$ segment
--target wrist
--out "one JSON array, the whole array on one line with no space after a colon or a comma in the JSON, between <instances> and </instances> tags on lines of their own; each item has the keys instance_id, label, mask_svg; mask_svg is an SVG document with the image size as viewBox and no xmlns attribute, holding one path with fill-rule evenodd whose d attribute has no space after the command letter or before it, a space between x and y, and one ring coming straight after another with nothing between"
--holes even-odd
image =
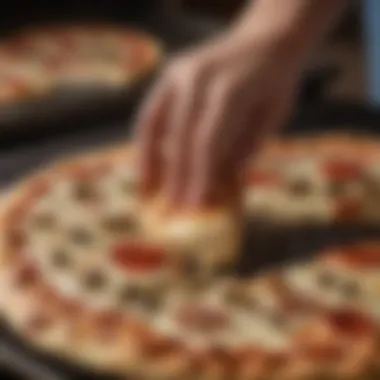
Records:
<instances>
[{"instance_id":1,"label":"wrist","mask_svg":"<svg viewBox=\"0 0 380 380\"><path fill-rule=\"evenodd\" d=\"M273 28L269 25L264 25L257 23L254 27L252 24L248 25L241 22L238 26L231 28L226 39L230 44L235 46L235 48L240 47L239 50L248 56L251 51L256 60L262 57L266 59L270 57L273 61L280 62L285 66L287 65L295 67L302 66L308 55L311 49L309 45L302 35L298 33L294 33L290 30L285 30L280 27Z\"/></svg>"},{"instance_id":2,"label":"wrist","mask_svg":"<svg viewBox=\"0 0 380 380\"><path fill-rule=\"evenodd\" d=\"M283 0L256 0L248 6L248 8L237 22L231 29L231 34L247 42L252 41L253 45L259 43L264 45L271 46L273 50L279 51L288 52L287 56L293 56L296 61L304 60L310 51L324 34L344 8L348 0L287 0L285 5Z\"/></svg>"}]
</instances>

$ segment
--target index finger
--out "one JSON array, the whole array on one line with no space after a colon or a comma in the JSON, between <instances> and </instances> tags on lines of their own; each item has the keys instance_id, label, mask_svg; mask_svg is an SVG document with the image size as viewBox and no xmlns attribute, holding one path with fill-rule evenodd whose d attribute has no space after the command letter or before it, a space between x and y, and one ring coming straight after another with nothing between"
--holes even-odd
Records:
<instances>
[{"instance_id":1,"label":"index finger","mask_svg":"<svg viewBox=\"0 0 380 380\"><path fill-rule=\"evenodd\" d=\"M135 127L138 150L138 166L140 178L140 184L144 192L149 192L154 191L159 182L161 169L160 164L162 160L161 153L161 142L165 129L172 92L170 84L165 81L160 81L150 94L147 100L140 109Z\"/></svg>"}]
</instances>

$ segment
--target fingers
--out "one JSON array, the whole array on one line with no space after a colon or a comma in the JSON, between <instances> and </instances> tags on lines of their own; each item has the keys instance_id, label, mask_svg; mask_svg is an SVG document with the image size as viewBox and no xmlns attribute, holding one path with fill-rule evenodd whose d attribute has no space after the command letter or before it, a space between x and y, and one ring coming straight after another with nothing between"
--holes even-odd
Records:
<instances>
[{"instance_id":1,"label":"fingers","mask_svg":"<svg viewBox=\"0 0 380 380\"><path fill-rule=\"evenodd\" d=\"M197 206L220 200L220 197L231 191L235 195L241 185L241 174L248 157L257 148L264 137L279 126L285 117L291 103L286 101L283 93L274 93L267 89L265 93L258 93L254 87L260 78L251 79L247 84L248 74L244 71L216 68L206 59L199 61L199 55L194 59L187 57L177 61L169 67L141 110L137 125L139 148L139 166L143 190L150 192L158 190L163 191L172 203L189 203ZM168 151L163 153L163 142Z\"/></svg>"},{"instance_id":2,"label":"fingers","mask_svg":"<svg viewBox=\"0 0 380 380\"><path fill-rule=\"evenodd\" d=\"M148 193L154 191L157 187L160 181L162 167L162 139L164 135L166 122L169 116L170 103L172 99L173 91L171 83L163 79L156 86L146 102L141 109L137 119L136 128L139 152L138 163L140 178L140 184L144 193Z\"/></svg>"},{"instance_id":3,"label":"fingers","mask_svg":"<svg viewBox=\"0 0 380 380\"><path fill-rule=\"evenodd\" d=\"M167 129L168 137L168 143L171 154L166 164L165 179L165 192L171 201L178 204L182 202L188 182L189 172L189 162L192 151L194 130L198 120L198 116L203 97L202 91L201 76L193 69L191 73L184 72L180 72L182 79L178 77L178 84L179 88L172 109L171 119Z\"/></svg>"},{"instance_id":4,"label":"fingers","mask_svg":"<svg viewBox=\"0 0 380 380\"><path fill-rule=\"evenodd\" d=\"M223 154L221 143L224 140L227 129L225 125L229 115L231 115L231 104L229 94L229 90L224 81L216 81L209 86L205 99L205 105L199 121L194 132L194 144L191 158L189 175L190 175L186 197L187 201L193 205L198 205L211 202L215 199L216 182L218 181L219 169L218 164Z\"/></svg>"}]
</instances>

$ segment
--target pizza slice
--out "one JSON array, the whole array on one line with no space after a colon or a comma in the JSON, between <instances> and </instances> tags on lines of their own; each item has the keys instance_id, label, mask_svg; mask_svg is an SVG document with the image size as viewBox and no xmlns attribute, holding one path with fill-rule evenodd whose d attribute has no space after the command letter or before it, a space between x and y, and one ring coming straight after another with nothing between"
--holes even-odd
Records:
<instances>
[{"instance_id":1,"label":"pizza slice","mask_svg":"<svg viewBox=\"0 0 380 380\"><path fill-rule=\"evenodd\" d=\"M379 143L368 138L356 138L342 135L336 136L331 135L311 138L295 138L291 140L275 141L270 142L248 174L247 181L246 201L247 212L253 219L274 222L284 225L327 225L337 222L341 224L350 223L376 226L378 219L378 212L380 195L378 187L378 169L380 160L379 151Z\"/></svg>"},{"instance_id":2,"label":"pizza slice","mask_svg":"<svg viewBox=\"0 0 380 380\"><path fill-rule=\"evenodd\" d=\"M317 304L332 308L348 307L367 312L380 321L380 242L375 242L353 244L331 248L316 256L315 260L302 264L298 264L284 270L284 277L289 288L296 293L310 299Z\"/></svg>"}]
</instances>

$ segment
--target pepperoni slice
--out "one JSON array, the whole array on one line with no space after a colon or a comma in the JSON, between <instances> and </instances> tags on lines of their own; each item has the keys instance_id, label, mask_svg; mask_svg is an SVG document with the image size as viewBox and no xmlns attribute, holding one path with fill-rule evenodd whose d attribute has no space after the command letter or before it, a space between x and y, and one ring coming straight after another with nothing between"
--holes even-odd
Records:
<instances>
[{"instance_id":1,"label":"pepperoni slice","mask_svg":"<svg viewBox=\"0 0 380 380\"><path fill-rule=\"evenodd\" d=\"M334 216L337 221L353 221L357 220L360 216L362 209L362 200L355 198L342 198L335 201L335 207Z\"/></svg>"},{"instance_id":2,"label":"pepperoni slice","mask_svg":"<svg viewBox=\"0 0 380 380\"><path fill-rule=\"evenodd\" d=\"M95 326L97 326L98 335L101 340L106 343L113 340L121 327L123 323L123 319L122 315L116 312L109 311L101 312L95 316Z\"/></svg>"},{"instance_id":3,"label":"pepperoni slice","mask_svg":"<svg viewBox=\"0 0 380 380\"><path fill-rule=\"evenodd\" d=\"M256 170L249 173L248 177L248 181L249 185L253 186L274 187L280 184L280 177L278 174L268 171L260 170Z\"/></svg>"},{"instance_id":4,"label":"pepperoni slice","mask_svg":"<svg viewBox=\"0 0 380 380\"><path fill-rule=\"evenodd\" d=\"M11 248L15 251L16 251L22 247L25 243L26 239L25 233L21 230L16 228L11 228L8 232L7 237L7 241Z\"/></svg>"},{"instance_id":5,"label":"pepperoni slice","mask_svg":"<svg viewBox=\"0 0 380 380\"><path fill-rule=\"evenodd\" d=\"M25 262L18 270L16 274L15 275L15 285L21 288L24 288L35 285L37 283L39 276L38 272L35 266L29 262Z\"/></svg>"},{"instance_id":6,"label":"pepperoni slice","mask_svg":"<svg viewBox=\"0 0 380 380\"><path fill-rule=\"evenodd\" d=\"M72 317L75 318L82 314L84 307L84 305L80 302L75 300L67 299L66 299L63 304L63 313L66 315L70 318Z\"/></svg>"},{"instance_id":7,"label":"pepperoni slice","mask_svg":"<svg viewBox=\"0 0 380 380\"><path fill-rule=\"evenodd\" d=\"M124 242L113 247L111 257L113 262L119 267L128 271L151 271L156 270L162 267L166 260L164 250L160 247L145 244L137 242Z\"/></svg>"},{"instance_id":8,"label":"pepperoni slice","mask_svg":"<svg viewBox=\"0 0 380 380\"><path fill-rule=\"evenodd\" d=\"M247 378L251 378L255 377L259 373L270 371L275 371L287 365L287 364L291 358L290 356L290 352L285 352L268 350L266 351L254 348L250 348L243 351L239 356L239 366L243 374L247 375Z\"/></svg>"},{"instance_id":9,"label":"pepperoni slice","mask_svg":"<svg viewBox=\"0 0 380 380\"><path fill-rule=\"evenodd\" d=\"M324 343L326 344L304 345L300 345L294 353L295 356L310 359L314 361L334 360L339 360L342 356L343 353L342 348L335 344L331 343Z\"/></svg>"},{"instance_id":10,"label":"pepperoni slice","mask_svg":"<svg viewBox=\"0 0 380 380\"><path fill-rule=\"evenodd\" d=\"M347 260L353 264L357 264L363 266L363 265L369 267L378 266L380 263L380 246L371 246L361 246L354 248L346 254Z\"/></svg>"},{"instance_id":11,"label":"pepperoni slice","mask_svg":"<svg viewBox=\"0 0 380 380\"><path fill-rule=\"evenodd\" d=\"M27 333L33 334L37 334L42 332L46 330L51 327L54 321L52 315L50 315L41 311L31 316L26 325Z\"/></svg>"},{"instance_id":12,"label":"pepperoni slice","mask_svg":"<svg viewBox=\"0 0 380 380\"><path fill-rule=\"evenodd\" d=\"M349 310L343 310L341 311L333 311L327 316L327 320L335 333L346 338L369 337L374 334L374 327L372 321L361 314L357 312Z\"/></svg>"},{"instance_id":13,"label":"pepperoni slice","mask_svg":"<svg viewBox=\"0 0 380 380\"><path fill-rule=\"evenodd\" d=\"M335 159L331 159L325 163L324 168L324 172L326 176L330 179L341 181L354 180L360 177L361 173L361 166L359 163L351 161Z\"/></svg>"},{"instance_id":14,"label":"pepperoni slice","mask_svg":"<svg viewBox=\"0 0 380 380\"><path fill-rule=\"evenodd\" d=\"M180 324L186 328L200 332L211 333L219 331L227 327L229 323L228 315L217 309L203 305L199 305L189 304L179 310L176 317Z\"/></svg>"},{"instance_id":15,"label":"pepperoni slice","mask_svg":"<svg viewBox=\"0 0 380 380\"><path fill-rule=\"evenodd\" d=\"M330 255L332 254L328 252L326 255L326 260L330 262L335 262L338 264L348 265L357 268L377 268L380 264L380 245L369 245L371 244L364 245L358 245L358 246L343 248L336 254Z\"/></svg>"},{"instance_id":16,"label":"pepperoni slice","mask_svg":"<svg viewBox=\"0 0 380 380\"><path fill-rule=\"evenodd\" d=\"M154 358L158 358L163 357L169 354L179 353L182 348L180 342L173 339L156 337L157 338L152 339L148 344L144 345L144 353L145 357Z\"/></svg>"}]
</instances>

